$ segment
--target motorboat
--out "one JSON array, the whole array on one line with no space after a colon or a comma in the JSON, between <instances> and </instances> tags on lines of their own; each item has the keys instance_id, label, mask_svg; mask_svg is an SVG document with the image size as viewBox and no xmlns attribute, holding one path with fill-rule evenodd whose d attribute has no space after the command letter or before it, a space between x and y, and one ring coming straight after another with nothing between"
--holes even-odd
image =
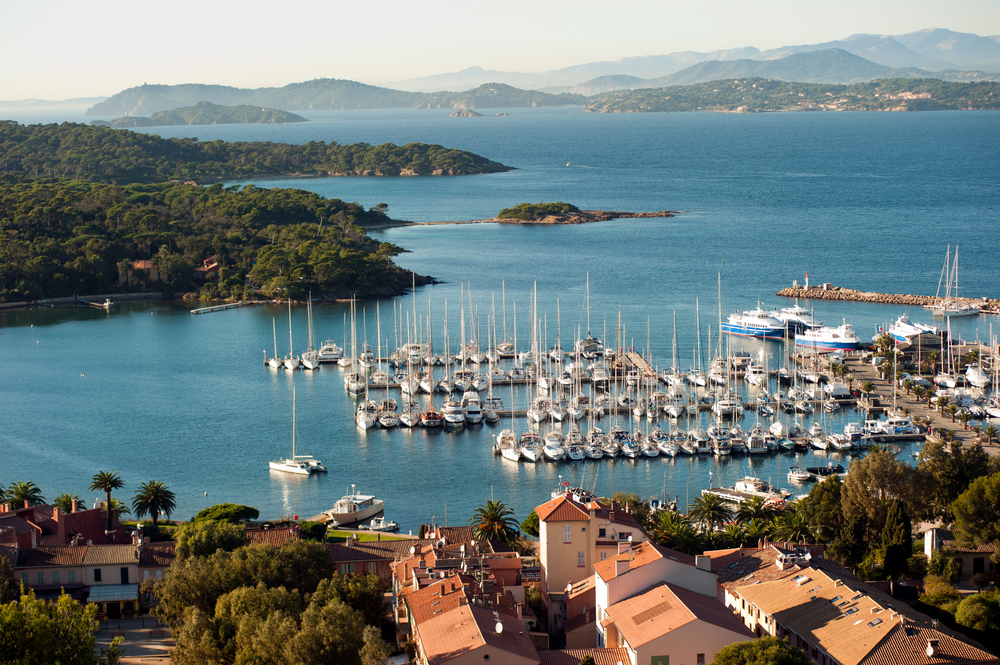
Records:
<instances>
[{"instance_id":1,"label":"motorboat","mask_svg":"<svg viewBox=\"0 0 1000 665\"><path fill-rule=\"evenodd\" d=\"M966 381L977 388L984 388L990 384L990 378L983 370L978 363L970 363L966 369Z\"/></svg>"},{"instance_id":2,"label":"motorboat","mask_svg":"<svg viewBox=\"0 0 1000 665\"><path fill-rule=\"evenodd\" d=\"M356 485L351 485L351 491L335 503L334 507L324 512L328 521L334 521L338 526L342 526L359 523L384 512L384 502L373 495L365 495L356 493Z\"/></svg>"},{"instance_id":3,"label":"motorboat","mask_svg":"<svg viewBox=\"0 0 1000 665\"><path fill-rule=\"evenodd\" d=\"M860 341L852 326L845 321L840 326L832 327L811 328L795 335L795 345L817 351L835 351L842 350L855 351Z\"/></svg>"},{"instance_id":4,"label":"motorboat","mask_svg":"<svg viewBox=\"0 0 1000 665\"><path fill-rule=\"evenodd\" d=\"M918 342L923 346L932 347L941 343L941 330L935 326L912 322L905 314L898 317L896 321L887 327L887 331L897 343L902 344L912 345Z\"/></svg>"},{"instance_id":5,"label":"motorboat","mask_svg":"<svg viewBox=\"0 0 1000 665\"><path fill-rule=\"evenodd\" d=\"M483 421L484 416L479 396L477 392L473 391L467 391L463 396L461 402L464 412L466 422L470 424L477 424Z\"/></svg>"},{"instance_id":6,"label":"motorboat","mask_svg":"<svg viewBox=\"0 0 1000 665\"><path fill-rule=\"evenodd\" d=\"M800 470L799 466L793 466L789 468L787 476L789 481L798 482L807 482L813 479L813 475L806 471Z\"/></svg>"},{"instance_id":7,"label":"motorboat","mask_svg":"<svg viewBox=\"0 0 1000 665\"><path fill-rule=\"evenodd\" d=\"M360 525L359 529L383 532L395 532L399 531L399 525L394 521L388 521L382 516L372 518L369 524L365 525Z\"/></svg>"},{"instance_id":8,"label":"motorboat","mask_svg":"<svg viewBox=\"0 0 1000 665\"><path fill-rule=\"evenodd\" d=\"M462 407L462 402L458 400L448 400L443 403L442 410L442 416L446 427L457 428L464 427L466 423L466 417Z\"/></svg>"}]
</instances>

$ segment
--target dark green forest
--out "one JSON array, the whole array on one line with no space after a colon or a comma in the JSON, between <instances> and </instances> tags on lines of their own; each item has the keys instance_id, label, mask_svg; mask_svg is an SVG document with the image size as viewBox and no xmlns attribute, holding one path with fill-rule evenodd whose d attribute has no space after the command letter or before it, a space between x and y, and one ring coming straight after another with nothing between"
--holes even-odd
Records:
<instances>
[{"instance_id":1,"label":"dark green forest","mask_svg":"<svg viewBox=\"0 0 1000 665\"><path fill-rule=\"evenodd\" d=\"M522 203L512 207L502 209L498 214L498 218L505 219L518 219L529 221L543 218L551 214L555 214L575 212L579 212L579 208L571 204L560 202L555 203L540 203L536 204L528 203Z\"/></svg>"},{"instance_id":2,"label":"dark green forest","mask_svg":"<svg viewBox=\"0 0 1000 665\"><path fill-rule=\"evenodd\" d=\"M26 126L12 121L0 121L0 174L10 174L28 178L65 178L120 184L178 181L211 182L220 179L272 175L462 175L508 171L509 167L468 152L435 145L412 143L402 146L312 142L302 145L262 142L228 143L220 140L203 142L192 139L166 139L150 134L70 123Z\"/></svg>"},{"instance_id":3,"label":"dark green forest","mask_svg":"<svg viewBox=\"0 0 1000 665\"><path fill-rule=\"evenodd\" d=\"M148 117L131 115L117 118L110 122L97 120L91 122L91 126L109 126L114 128L169 126L178 125L235 124L270 124L308 122L305 118L283 110L246 105L229 106L219 105L208 102L199 102L192 106L157 112Z\"/></svg>"},{"instance_id":4,"label":"dark green forest","mask_svg":"<svg viewBox=\"0 0 1000 665\"><path fill-rule=\"evenodd\" d=\"M303 297L310 291L319 298L396 294L410 285L411 276L391 262L402 248L367 237L363 226L388 222L384 204L366 210L358 204L329 199L302 190L214 185L207 187L185 184L134 184L123 186L56 179L10 182L0 188L0 301L22 301L40 298L111 292L118 290L119 268L128 268L131 261L149 259L163 276L158 283L150 282L147 270L135 270L124 290L150 289L178 293L200 290L202 298ZM194 279L194 268L215 254L224 266L217 278L201 283Z\"/></svg>"}]
</instances>

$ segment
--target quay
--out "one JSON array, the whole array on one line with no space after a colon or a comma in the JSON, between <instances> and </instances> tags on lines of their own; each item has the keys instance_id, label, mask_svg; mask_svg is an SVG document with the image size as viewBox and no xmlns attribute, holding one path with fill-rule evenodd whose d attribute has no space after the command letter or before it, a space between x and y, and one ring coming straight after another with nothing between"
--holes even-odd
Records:
<instances>
[{"instance_id":1,"label":"quay","mask_svg":"<svg viewBox=\"0 0 1000 665\"><path fill-rule=\"evenodd\" d=\"M907 306L920 307L934 303L937 299L932 296L905 294L891 294L860 291L843 287L834 286L828 283L801 286L796 281L792 286L779 291L774 295L790 298L796 298L864 302L883 304L895 304ZM962 298L955 299L955 301L978 305L983 313L1000 315L1000 300L985 298L980 299Z\"/></svg>"},{"instance_id":2,"label":"quay","mask_svg":"<svg viewBox=\"0 0 1000 665\"><path fill-rule=\"evenodd\" d=\"M245 301L240 301L240 302L195 309L190 310L190 314L195 315L225 310L242 307L248 305L249 303Z\"/></svg>"}]
</instances>

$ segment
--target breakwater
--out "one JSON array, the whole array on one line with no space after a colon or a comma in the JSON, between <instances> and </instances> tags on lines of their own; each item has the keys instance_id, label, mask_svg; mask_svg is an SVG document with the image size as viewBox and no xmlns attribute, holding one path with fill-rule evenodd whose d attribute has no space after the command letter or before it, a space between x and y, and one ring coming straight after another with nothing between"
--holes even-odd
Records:
<instances>
[{"instance_id":1,"label":"breakwater","mask_svg":"<svg viewBox=\"0 0 1000 665\"><path fill-rule=\"evenodd\" d=\"M895 304L920 307L934 303L936 297L910 294L892 294L862 291L826 284L821 285L797 286L797 285L780 290L774 295L791 298L799 298L846 301L866 302L882 304ZM983 313L1000 315L1000 300L984 298L978 299L961 298L953 300L977 304Z\"/></svg>"}]
</instances>

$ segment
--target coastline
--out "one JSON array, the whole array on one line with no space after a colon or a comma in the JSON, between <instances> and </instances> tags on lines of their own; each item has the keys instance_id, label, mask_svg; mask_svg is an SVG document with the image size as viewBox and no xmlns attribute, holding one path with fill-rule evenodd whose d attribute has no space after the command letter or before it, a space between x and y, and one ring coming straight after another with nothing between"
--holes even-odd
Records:
<instances>
[{"instance_id":1,"label":"coastline","mask_svg":"<svg viewBox=\"0 0 1000 665\"><path fill-rule=\"evenodd\" d=\"M502 218L496 217L484 219L450 221L416 222L400 220L390 223L363 227L367 230L382 230L391 228L415 226L455 225L489 223L529 225L581 224L608 221L614 219L651 218L665 218L674 217L684 211L634 212L602 210L582 210L577 212L547 215L546 217L534 220L524 220L516 218Z\"/></svg>"}]
</instances>

